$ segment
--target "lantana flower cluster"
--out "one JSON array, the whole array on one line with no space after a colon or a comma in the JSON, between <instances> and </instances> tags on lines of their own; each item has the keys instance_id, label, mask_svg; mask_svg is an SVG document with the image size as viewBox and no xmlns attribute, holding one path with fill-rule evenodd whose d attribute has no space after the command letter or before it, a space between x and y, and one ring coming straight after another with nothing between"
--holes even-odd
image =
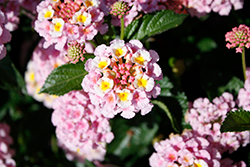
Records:
<instances>
[{"instance_id":1,"label":"lantana flower cluster","mask_svg":"<svg viewBox=\"0 0 250 167\"><path fill-rule=\"evenodd\" d=\"M64 0L66 1L56 0L54 1L48 0L43 1L37 6L38 18L35 22L35 29L39 34L42 37L47 41L43 44L45 48L55 43L55 48L59 50L63 48L66 44L75 41L79 43L83 43L94 38L95 35L99 32L102 34L107 31L107 25L103 24L104 18L104 13L98 8L100 3L99 0Z\"/></svg>"},{"instance_id":2,"label":"lantana flower cluster","mask_svg":"<svg viewBox=\"0 0 250 167\"><path fill-rule=\"evenodd\" d=\"M227 151L231 153L237 150L241 145L246 146L250 140L250 136L248 131L238 132L230 132L220 133L220 129L222 122L225 120L227 112L235 110L235 103L233 100L233 95L229 93L225 92L221 96L213 99L213 102L211 102L206 98L199 98L193 102L193 107L189 111L186 116L186 121L190 124L192 128L198 132L203 135L210 135L209 140L213 141L216 146L218 147L221 154Z\"/></svg>"},{"instance_id":3,"label":"lantana flower cluster","mask_svg":"<svg viewBox=\"0 0 250 167\"><path fill-rule=\"evenodd\" d=\"M242 24L238 26L240 27L234 27L232 30L232 31L226 33L225 38L225 39L228 43L227 42L226 46L228 49L232 48L236 48L236 53L240 52L241 53L242 53L243 47L249 48L250 46L250 28L247 26L243 24Z\"/></svg>"},{"instance_id":4,"label":"lantana flower cluster","mask_svg":"<svg viewBox=\"0 0 250 167\"><path fill-rule=\"evenodd\" d=\"M247 68L246 74L247 78L244 83L244 88L241 88L239 91L237 99L238 106L243 108L245 110L250 111L250 68Z\"/></svg>"},{"instance_id":5,"label":"lantana flower cluster","mask_svg":"<svg viewBox=\"0 0 250 167\"><path fill-rule=\"evenodd\" d=\"M7 21L6 20L5 14L0 10L0 60L5 57L7 52L6 51L6 47L4 45L5 43L10 42L11 38L11 34L10 33L5 27L5 25Z\"/></svg>"},{"instance_id":6,"label":"lantana flower cluster","mask_svg":"<svg viewBox=\"0 0 250 167\"><path fill-rule=\"evenodd\" d=\"M152 154L150 158L149 157L149 162L151 167L185 167L189 166L198 167L220 167L220 162L221 155L217 149L211 145L210 141L206 139L206 136L200 134L193 130L184 130L182 134L170 134L169 138L155 143L154 146L156 152Z\"/></svg>"},{"instance_id":7,"label":"lantana flower cluster","mask_svg":"<svg viewBox=\"0 0 250 167\"><path fill-rule=\"evenodd\" d=\"M82 82L82 88L89 93L91 103L102 108L101 112L105 117L112 118L117 114L121 112L121 116L128 119L134 117L137 112L141 111L141 114L144 115L151 111L153 106L150 102L151 96L156 97L160 94L160 84L155 85L155 80L160 80L162 77L162 70L156 62L159 60L158 54L152 50L147 51L139 40L132 40L128 43L126 43L122 40L116 39L111 41L111 45L107 46L103 44L97 47L94 52L95 58L93 59L88 59L85 65L85 69L89 72L84 78Z\"/></svg>"},{"instance_id":8,"label":"lantana flower cluster","mask_svg":"<svg viewBox=\"0 0 250 167\"><path fill-rule=\"evenodd\" d=\"M56 125L56 133L58 140L59 146L65 149L67 158L70 160L77 159L81 161L87 160L92 161L96 160L100 161L104 160L104 157L106 153L106 144L111 142L114 137L113 133L111 132L111 128L109 124L109 120L102 115L100 108L91 104L89 97L87 93L83 91L72 91L59 97L54 101L53 106L54 111L52 115L52 122L55 127Z\"/></svg>"},{"instance_id":9,"label":"lantana flower cluster","mask_svg":"<svg viewBox=\"0 0 250 167\"><path fill-rule=\"evenodd\" d=\"M0 166L5 167L15 167L16 165L15 161L12 158L14 154L14 150L13 150L8 146L14 143L13 142L11 135L10 137L10 126L5 123L0 123Z\"/></svg>"},{"instance_id":10,"label":"lantana flower cluster","mask_svg":"<svg viewBox=\"0 0 250 167\"><path fill-rule=\"evenodd\" d=\"M45 82L46 79L51 72L57 67L61 65L65 64L69 61L65 55L67 53L66 49L59 51L54 48L54 45L50 46L49 48L45 49L43 47L44 40L42 39L39 43L38 45L33 52L31 60L29 61L27 65L27 69L25 73L25 80L26 84L27 92L30 95L36 100L43 103L46 107L50 108L52 107L52 103L55 98L58 96L45 94L46 93L39 94L39 92Z\"/></svg>"}]
</instances>

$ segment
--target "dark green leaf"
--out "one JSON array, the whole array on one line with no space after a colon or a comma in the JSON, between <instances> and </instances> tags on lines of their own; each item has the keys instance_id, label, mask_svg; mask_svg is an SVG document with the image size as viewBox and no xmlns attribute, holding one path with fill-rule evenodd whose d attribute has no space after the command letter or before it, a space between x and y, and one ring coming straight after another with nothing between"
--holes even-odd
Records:
<instances>
[{"instance_id":1,"label":"dark green leaf","mask_svg":"<svg viewBox=\"0 0 250 167\"><path fill-rule=\"evenodd\" d=\"M168 97L172 95L171 90L173 88L173 84L172 84L167 76L164 76L162 80L156 82L160 84L161 88L161 92L160 96L164 96Z\"/></svg>"},{"instance_id":2,"label":"dark green leaf","mask_svg":"<svg viewBox=\"0 0 250 167\"><path fill-rule=\"evenodd\" d=\"M15 67L11 60L7 55L6 57L1 60L0 63L0 88L7 90L20 90L24 93L26 94L26 88L25 83L23 78L19 72Z\"/></svg>"},{"instance_id":3,"label":"dark green leaf","mask_svg":"<svg viewBox=\"0 0 250 167\"><path fill-rule=\"evenodd\" d=\"M250 130L250 112L248 111L243 110L239 110L237 111L230 111L227 115L223 123L222 124L220 131L223 132L238 132L248 130Z\"/></svg>"},{"instance_id":4,"label":"dark green leaf","mask_svg":"<svg viewBox=\"0 0 250 167\"><path fill-rule=\"evenodd\" d=\"M165 111L165 112L170 120L171 122L171 124L173 128L176 132L180 133L180 128L178 124L179 123L177 123L175 118L169 110L168 108L163 102L155 100L151 100L152 103L156 105L164 111Z\"/></svg>"},{"instance_id":5,"label":"dark green leaf","mask_svg":"<svg viewBox=\"0 0 250 167\"><path fill-rule=\"evenodd\" d=\"M201 52L207 52L211 51L216 48L217 48L217 46L216 42L212 39L208 37L201 39L197 44L197 46Z\"/></svg>"},{"instance_id":6,"label":"dark green leaf","mask_svg":"<svg viewBox=\"0 0 250 167\"><path fill-rule=\"evenodd\" d=\"M176 27L179 26L188 15L184 14L176 14L174 11L170 10L163 10L156 12L147 14L141 18L134 21L126 27L125 34L125 39L129 40L132 39L144 40L151 36L162 33L163 32Z\"/></svg>"},{"instance_id":7,"label":"dark green leaf","mask_svg":"<svg viewBox=\"0 0 250 167\"><path fill-rule=\"evenodd\" d=\"M82 81L85 75L87 75L88 72L84 69L85 63L86 60L93 57L92 55L87 56L89 57L86 56L84 62L79 62L75 64L66 64L59 67L53 70L46 80L45 83L41 89L39 93L46 93L56 95L62 95L69 92L73 90L78 90L82 89L81 84Z\"/></svg>"},{"instance_id":8,"label":"dark green leaf","mask_svg":"<svg viewBox=\"0 0 250 167\"><path fill-rule=\"evenodd\" d=\"M231 80L224 86L219 87L218 90L220 93L221 94L226 91L232 92L234 91L237 95L239 91L239 90L244 87L244 82L238 78L234 76L233 76Z\"/></svg>"}]
</instances>

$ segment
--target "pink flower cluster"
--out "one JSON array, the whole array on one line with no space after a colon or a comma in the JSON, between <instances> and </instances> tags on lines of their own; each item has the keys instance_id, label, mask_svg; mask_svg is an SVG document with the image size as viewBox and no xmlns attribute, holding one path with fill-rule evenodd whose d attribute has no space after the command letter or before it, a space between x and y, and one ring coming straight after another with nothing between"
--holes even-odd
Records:
<instances>
[{"instance_id":1,"label":"pink flower cluster","mask_svg":"<svg viewBox=\"0 0 250 167\"><path fill-rule=\"evenodd\" d=\"M235 110L235 103L233 100L233 96L229 93L225 92L220 97L216 97L211 103L207 98L199 98L194 101L193 106L188 112L186 116L186 120L191 126L193 130L195 130L202 135L207 135L211 136L207 139L211 142L217 147L221 154L227 151L231 153L237 150L241 145L246 146L250 140L250 136L248 131L240 132L231 132L221 133L220 128L222 123L225 119L227 112Z\"/></svg>"},{"instance_id":2,"label":"pink flower cluster","mask_svg":"<svg viewBox=\"0 0 250 167\"><path fill-rule=\"evenodd\" d=\"M160 141L155 143L154 146L156 153L153 153L149 159L150 167L184 167L191 166L198 167L202 166L203 167L220 167L220 161L221 155L217 149L211 145L210 141L206 139L206 136L201 135L195 131L191 130L184 130L180 136L179 134L175 135L171 134L168 139Z\"/></svg>"},{"instance_id":3,"label":"pink flower cluster","mask_svg":"<svg viewBox=\"0 0 250 167\"><path fill-rule=\"evenodd\" d=\"M57 0L45 0L40 3L37 7L38 17L35 23L35 29L39 34L42 38L43 36L46 41L44 44L44 49L51 45L55 43L55 48L60 51L65 45L67 43L71 43L76 40L79 44L93 39L95 35L99 32L103 35L107 30L107 24L103 24L104 20L104 14L99 8L99 0L63 0L65 1Z\"/></svg>"},{"instance_id":4,"label":"pink flower cluster","mask_svg":"<svg viewBox=\"0 0 250 167\"><path fill-rule=\"evenodd\" d=\"M150 102L151 96L156 97L160 94L160 84L155 85L155 80L160 80L162 77L162 70L156 62L159 60L158 54L152 50L147 51L139 40L132 40L128 43L126 43L122 40L116 39L111 41L111 45L107 46L103 44L97 47L94 52L95 58L93 59L88 59L85 65L85 69L89 72L84 78L82 82L82 87L84 91L88 92L91 100L91 103L102 108L101 112L105 117L112 118L120 112L122 117L129 119L135 116L135 114L141 110L141 114L144 115L151 111L153 106Z\"/></svg>"},{"instance_id":5,"label":"pink flower cluster","mask_svg":"<svg viewBox=\"0 0 250 167\"><path fill-rule=\"evenodd\" d=\"M242 52L243 47L249 48L250 46L250 28L247 26L243 24L242 24L238 26L240 27L234 27L232 30L232 31L226 33L225 38L225 40L229 42L229 43L226 44L226 46L228 49L232 48L236 48L236 53L240 52L241 54Z\"/></svg>"},{"instance_id":6,"label":"pink flower cluster","mask_svg":"<svg viewBox=\"0 0 250 167\"><path fill-rule=\"evenodd\" d=\"M189 9L187 9L191 16L196 16L198 17L203 16L213 11L213 12L218 13L222 16L229 15L229 14L232 9L232 7L236 10L242 9L243 7L243 0L185 0L184 6L185 6Z\"/></svg>"},{"instance_id":7,"label":"pink flower cluster","mask_svg":"<svg viewBox=\"0 0 250 167\"><path fill-rule=\"evenodd\" d=\"M72 160L75 158L82 161L86 159L90 161L96 160L100 161L104 160L104 158L106 151L105 146L113 140L114 136L111 130L108 119L102 116L100 111L101 109L91 104L88 94L83 91L72 91L59 97L54 101L53 106L54 111L52 115L52 122L55 127L56 125L56 134L58 139L59 145L66 150L68 159Z\"/></svg>"},{"instance_id":8,"label":"pink flower cluster","mask_svg":"<svg viewBox=\"0 0 250 167\"><path fill-rule=\"evenodd\" d=\"M0 166L3 167L15 167L16 165L15 161L12 159L13 153L14 155L14 150L10 149L9 146L9 145L13 143L13 141L10 135L9 136L10 131L10 127L6 124L4 123L0 123Z\"/></svg>"},{"instance_id":9,"label":"pink flower cluster","mask_svg":"<svg viewBox=\"0 0 250 167\"><path fill-rule=\"evenodd\" d=\"M43 103L46 107L50 108L52 107L52 103L53 101L57 96L50 95L46 94L38 94L45 81L48 76L52 71L54 69L59 66L67 63L68 61L67 57L65 55L67 50L63 50L59 51L54 49L54 45L51 46L46 49L43 48L44 39L43 41L43 39L39 42L38 46L35 49L32 55L32 57L27 66L27 70L25 73L25 78L26 86L28 94L38 101Z\"/></svg>"},{"instance_id":10,"label":"pink flower cluster","mask_svg":"<svg viewBox=\"0 0 250 167\"><path fill-rule=\"evenodd\" d=\"M11 34L10 33L5 27L6 21L5 15L0 9L0 60L4 58L5 57L7 52L6 53L6 49L4 45L5 43L10 42L11 38Z\"/></svg>"},{"instance_id":11,"label":"pink flower cluster","mask_svg":"<svg viewBox=\"0 0 250 167\"><path fill-rule=\"evenodd\" d=\"M247 68L246 74L247 78L245 81L244 86L244 88L241 88L239 91L237 99L238 105L238 106L243 108L245 110L250 111L250 68Z\"/></svg>"},{"instance_id":12,"label":"pink flower cluster","mask_svg":"<svg viewBox=\"0 0 250 167\"><path fill-rule=\"evenodd\" d=\"M5 28L10 31L13 31L17 29L20 21L19 17L21 9L26 10L26 13L30 13L28 15L35 15L35 9L38 4L40 0L1 0L0 3L0 10L2 10L6 15L7 21L5 25ZM30 17L32 18L34 16Z\"/></svg>"}]
</instances>

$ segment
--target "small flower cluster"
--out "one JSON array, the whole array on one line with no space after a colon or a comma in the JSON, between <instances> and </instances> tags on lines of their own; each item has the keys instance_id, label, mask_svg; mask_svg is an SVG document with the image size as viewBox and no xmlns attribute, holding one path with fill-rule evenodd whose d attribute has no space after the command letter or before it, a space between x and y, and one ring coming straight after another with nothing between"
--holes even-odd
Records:
<instances>
[{"instance_id":1,"label":"small flower cluster","mask_svg":"<svg viewBox=\"0 0 250 167\"><path fill-rule=\"evenodd\" d=\"M191 130L184 130L180 136L179 134L175 135L171 134L168 139L160 141L155 143L154 146L156 153L153 153L149 159L150 166L153 167L185 167L189 166L198 167L202 166L203 167L220 167L220 161L221 155L216 148L212 146L210 142L206 138L195 131Z\"/></svg>"},{"instance_id":2,"label":"small flower cluster","mask_svg":"<svg viewBox=\"0 0 250 167\"><path fill-rule=\"evenodd\" d=\"M102 107L102 113L105 117L112 118L117 114L121 112L121 116L128 119L134 117L136 113L141 110L141 114L144 115L151 111L153 106L150 102L151 96L156 97L160 94L160 86L155 84L155 80L160 80L162 77L162 70L156 62L159 60L158 54L152 50L147 51L139 40L132 40L128 43L126 43L122 40L116 39L111 41L111 45L107 46L103 44L97 47L94 52L95 58L93 59L88 59L85 65L85 69L89 72L83 79L82 86L85 91L89 93L92 104Z\"/></svg>"},{"instance_id":3,"label":"small flower cluster","mask_svg":"<svg viewBox=\"0 0 250 167\"><path fill-rule=\"evenodd\" d=\"M65 148L67 157L70 160L77 159L83 161L86 159L90 161L96 160L101 161L103 160L106 153L105 145L113 140L114 136L111 130L108 119L102 116L99 108L91 104L89 98L88 94L83 91L72 91L59 97L54 101L53 106L54 111L52 115L52 122L55 127L56 125L56 133L60 147Z\"/></svg>"},{"instance_id":4,"label":"small flower cluster","mask_svg":"<svg viewBox=\"0 0 250 167\"><path fill-rule=\"evenodd\" d=\"M122 18L124 15L128 15L129 13L130 7L129 7L127 2L119 1L118 1L114 3L111 7L110 15L111 14L115 16L118 16L118 18Z\"/></svg>"},{"instance_id":5,"label":"small flower cluster","mask_svg":"<svg viewBox=\"0 0 250 167\"><path fill-rule=\"evenodd\" d=\"M0 166L3 167L15 167L16 165L15 161L12 159L13 153L14 155L14 150L10 149L9 146L9 145L13 143L13 141L10 135L9 136L10 131L10 127L6 124L4 123L0 123Z\"/></svg>"},{"instance_id":6,"label":"small flower cluster","mask_svg":"<svg viewBox=\"0 0 250 167\"><path fill-rule=\"evenodd\" d=\"M6 20L5 15L0 9L0 60L4 58L5 57L7 52L6 53L6 49L4 45L5 43L10 42L11 38L11 34L10 33L5 27Z\"/></svg>"},{"instance_id":7,"label":"small flower cluster","mask_svg":"<svg viewBox=\"0 0 250 167\"><path fill-rule=\"evenodd\" d=\"M229 43L226 44L226 46L228 49L232 48L236 48L236 53L240 52L241 54L242 52L243 47L249 48L250 46L250 28L247 26L243 24L242 24L238 26L240 27L234 27L232 30L232 31L226 33L225 38L225 40L229 42Z\"/></svg>"},{"instance_id":8,"label":"small flower cluster","mask_svg":"<svg viewBox=\"0 0 250 167\"><path fill-rule=\"evenodd\" d=\"M99 4L99 0L63 0L65 1L57 0L52 1L50 0L43 1L37 6L38 18L35 22L35 29L39 34L41 36L45 38L46 42L44 43L44 47L46 48L51 45L55 43L55 48L58 50L62 49L66 43L71 43L76 40L78 43L82 43L88 40L92 40L95 35L99 32L103 34L107 31L107 25L103 24L104 18L104 13L98 8Z\"/></svg>"},{"instance_id":9,"label":"small flower cluster","mask_svg":"<svg viewBox=\"0 0 250 167\"><path fill-rule=\"evenodd\" d=\"M250 139L249 133L248 131L238 132L231 132L221 133L220 128L222 123L225 119L227 113L235 109L235 102L233 101L233 97L230 93L224 92L222 96L214 98L212 103L206 98L199 98L193 102L193 107L188 112L186 116L186 122L190 123L193 130L195 130L202 135L210 135L209 139L216 147L220 148L219 150L221 154L227 151L231 153L237 150L241 145L245 146L249 143Z\"/></svg>"},{"instance_id":10,"label":"small flower cluster","mask_svg":"<svg viewBox=\"0 0 250 167\"><path fill-rule=\"evenodd\" d=\"M199 17L207 14L211 12L212 11L216 13L220 13L218 14L224 16L226 15L229 15L230 11L231 11L232 7L236 10L242 9L243 7L243 0L233 0L235 1L229 0L190 0L184 0L184 6L188 8L189 9L187 9L191 16L195 16Z\"/></svg>"},{"instance_id":11,"label":"small flower cluster","mask_svg":"<svg viewBox=\"0 0 250 167\"><path fill-rule=\"evenodd\" d=\"M68 62L67 57L65 57L66 52L67 51L63 50L60 52L57 50L55 50L53 45L46 49L42 47L44 42L43 38L39 43L37 47L35 49L33 53L32 58L27 65L27 70L25 73L25 79L27 91L29 95L30 95L36 100L40 102L43 102L46 107L50 108L52 107L52 103L53 101L57 96L45 94L38 94L45 81L48 76L52 71L54 69L59 66L67 63Z\"/></svg>"},{"instance_id":12,"label":"small flower cluster","mask_svg":"<svg viewBox=\"0 0 250 167\"><path fill-rule=\"evenodd\" d=\"M85 49L84 45L81 44L75 41L71 43L71 45L70 43L68 47L66 56L71 63L76 64L79 60L84 61L84 57L83 54L86 53L84 47Z\"/></svg>"}]
</instances>

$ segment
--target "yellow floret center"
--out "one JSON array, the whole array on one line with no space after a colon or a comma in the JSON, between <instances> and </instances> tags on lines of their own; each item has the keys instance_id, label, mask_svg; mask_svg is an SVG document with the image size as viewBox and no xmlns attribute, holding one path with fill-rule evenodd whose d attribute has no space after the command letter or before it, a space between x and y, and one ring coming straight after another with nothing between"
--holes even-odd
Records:
<instances>
[{"instance_id":1,"label":"yellow floret center","mask_svg":"<svg viewBox=\"0 0 250 167\"><path fill-rule=\"evenodd\" d=\"M47 18L51 17L52 13L51 11L47 11L44 15L45 18Z\"/></svg>"},{"instance_id":2,"label":"yellow floret center","mask_svg":"<svg viewBox=\"0 0 250 167\"><path fill-rule=\"evenodd\" d=\"M123 53L123 52L122 48L119 48L115 50L115 54L118 58L119 57L124 54Z\"/></svg>"},{"instance_id":3,"label":"yellow floret center","mask_svg":"<svg viewBox=\"0 0 250 167\"><path fill-rule=\"evenodd\" d=\"M141 79L138 79L138 86L140 87L144 87L144 89L147 85L147 80L143 78L139 78Z\"/></svg>"},{"instance_id":4,"label":"yellow floret center","mask_svg":"<svg viewBox=\"0 0 250 167\"><path fill-rule=\"evenodd\" d=\"M100 86L101 90L104 92L109 89L110 89L111 86L109 82L105 81L103 81Z\"/></svg>"},{"instance_id":5,"label":"yellow floret center","mask_svg":"<svg viewBox=\"0 0 250 167\"><path fill-rule=\"evenodd\" d=\"M129 93L127 92L121 92L123 93L119 93L118 95L121 101L126 101L129 95Z\"/></svg>"},{"instance_id":6,"label":"yellow floret center","mask_svg":"<svg viewBox=\"0 0 250 167\"><path fill-rule=\"evenodd\" d=\"M202 165L198 163L194 163L194 167L202 167Z\"/></svg>"},{"instance_id":7,"label":"yellow floret center","mask_svg":"<svg viewBox=\"0 0 250 167\"><path fill-rule=\"evenodd\" d=\"M55 28L55 32L56 30L57 32L60 31L60 30L62 26L62 24L58 22L55 24L54 30Z\"/></svg>"},{"instance_id":8,"label":"yellow floret center","mask_svg":"<svg viewBox=\"0 0 250 167\"><path fill-rule=\"evenodd\" d=\"M35 79L35 74L33 73L30 74L30 78L33 82Z\"/></svg>"},{"instance_id":9,"label":"yellow floret center","mask_svg":"<svg viewBox=\"0 0 250 167\"><path fill-rule=\"evenodd\" d=\"M91 0L87 0L86 2L85 0L85 3L87 7L92 6L93 6L93 2Z\"/></svg>"},{"instance_id":10,"label":"yellow floret center","mask_svg":"<svg viewBox=\"0 0 250 167\"><path fill-rule=\"evenodd\" d=\"M135 62L136 62L141 65L143 65L145 60L144 59L142 56L139 56L135 58Z\"/></svg>"},{"instance_id":11,"label":"yellow floret center","mask_svg":"<svg viewBox=\"0 0 250 167\"><path fill-rule=\"evenodd\" d=\"M77 21L83 23L86 21L87 17L83 15L79 15L77 18Z\"/></svg>"},{"instance_id":12,"label":"yellow floret center","mask_svg":"<svg viewBox=\"0 0 250 167\"><path fill-rule=\"evenodd\" d=\"M99 62L98 67L101 69L105 68L108 64L108 63L104 61L100 61L102 62Z\"/></svg>"}]
</instances>

